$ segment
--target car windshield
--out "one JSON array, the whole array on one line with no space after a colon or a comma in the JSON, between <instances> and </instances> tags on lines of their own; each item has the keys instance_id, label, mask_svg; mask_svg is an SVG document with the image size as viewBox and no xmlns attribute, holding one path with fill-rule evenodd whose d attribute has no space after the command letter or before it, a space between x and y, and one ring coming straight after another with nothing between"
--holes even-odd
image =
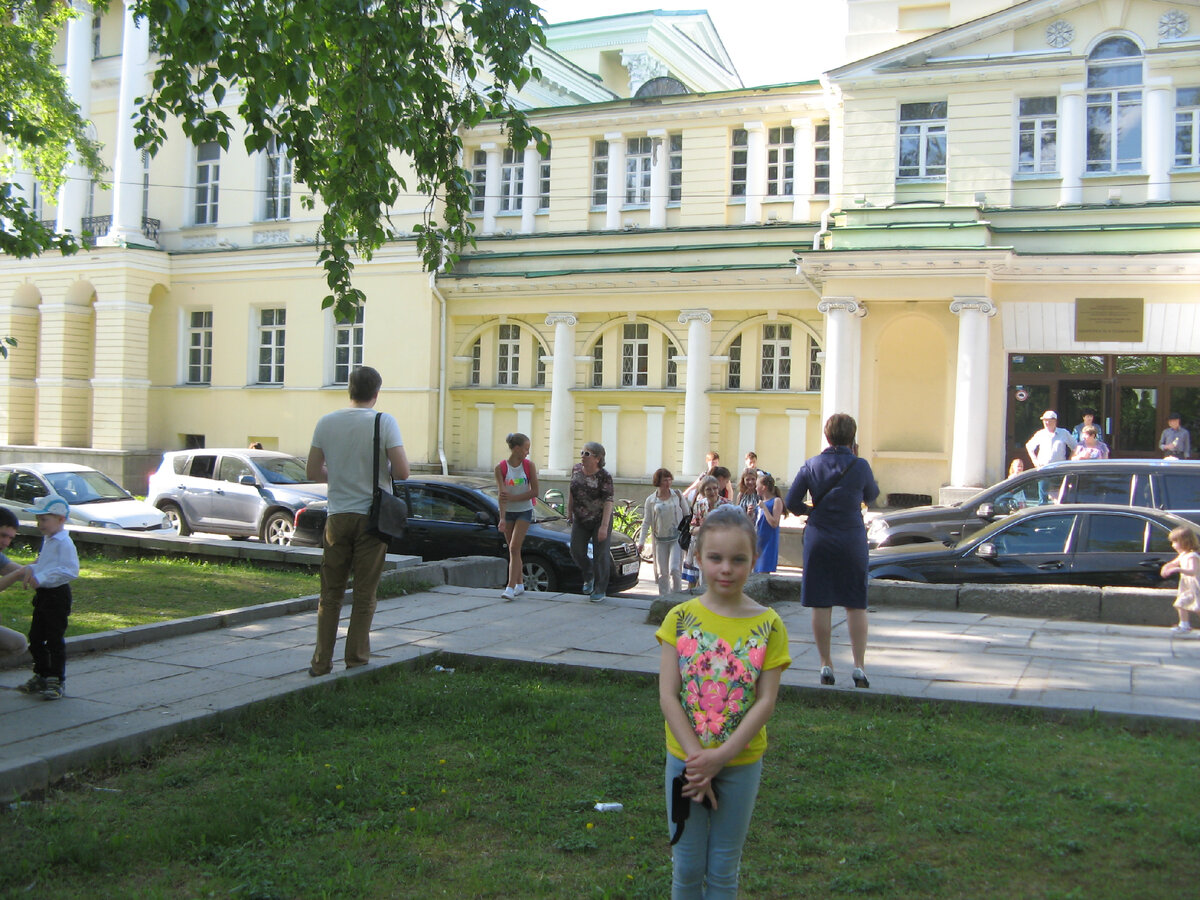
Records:
<instances>
[{"instance_id":1,"label":"car windshield","mask_svg":"<svg viewBox=\"0 0 1200 900\"><path fill-rule=\"evenodd\" d=\"M313 483L307 479L305 462L299 458L282 456L280 457L254 457L253 462L262 473L266 482L274 484L292 484Z\"/></svg>"},{"instance_id":2,"label":"car windshield","mask_svg":"<svg viewBox=\"0 0 1200 900\"><path fill-rule=\"evenodd\" d=\"M83 470L66 472L52 473L45 476L53 491L64 498L72 505L88 503L120 501L130 499L131 495L106 476L99 472Z\"/></svg>"},{"instance_id":3,"label":"car windshield","mask_svg":"<svg viewBox=\"0 0 1200 900\"><path fill-rule=\"evenodd\" d=\"M533 522L541 522L561 519L562 515L543 501L534 497ZM494 486L490 486L481 489L481 492L498 503L498 488Z\"/></svg>"}]
</instances>

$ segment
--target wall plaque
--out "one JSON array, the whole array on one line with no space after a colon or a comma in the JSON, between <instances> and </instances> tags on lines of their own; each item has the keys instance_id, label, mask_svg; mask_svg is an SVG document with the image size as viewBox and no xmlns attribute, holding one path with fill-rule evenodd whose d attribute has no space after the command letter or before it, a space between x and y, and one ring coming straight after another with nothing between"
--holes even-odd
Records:
<instances>
[{"instance_id":1,"label":"wall plaque","mask_svg":"<svg viewBox=\"0 0 1200 900\"><path fill-rule=\"evenodd\" d=\"M1075 305L1075 322L1074 339L1078 342L1141 342L1144 338L1144 317L1143 312L1144 300L1140 298L1077 298Z\"/></svg>"}]
</instances>

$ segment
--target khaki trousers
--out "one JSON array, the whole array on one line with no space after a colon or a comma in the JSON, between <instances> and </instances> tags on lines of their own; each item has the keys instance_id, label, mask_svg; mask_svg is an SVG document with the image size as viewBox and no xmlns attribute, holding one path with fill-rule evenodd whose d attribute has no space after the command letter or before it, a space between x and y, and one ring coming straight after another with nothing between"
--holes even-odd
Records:
<instances>
[{"instance_id":1,"label":"khaki trousers","mask_svg":"<svg viewBox=\"0 0 1200 900\"><path fill-rule=\"evenodd\" d=\"M348 668L367 665L370 655L369 635L376 604L376 593L388 545L366 531L368 515L356 513L342 513L328 516L323 537L324 552L321 570L321 590L317 618L317 641L311 664L312 672L323 675L331 670L341 610L349 577L353 575L352 606L346 638L344 660Z\"/></svg>"}]
</instances>

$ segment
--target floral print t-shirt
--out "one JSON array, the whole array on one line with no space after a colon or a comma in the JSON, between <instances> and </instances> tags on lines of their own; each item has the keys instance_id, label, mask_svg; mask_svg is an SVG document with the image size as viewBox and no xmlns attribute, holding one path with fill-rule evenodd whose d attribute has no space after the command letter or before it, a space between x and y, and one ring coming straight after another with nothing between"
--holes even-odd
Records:
<instances>
[{"instance_id":1,"label":"floral print t-shirt","mask_svg":"<svg viewBox=\"0 0 1200 900\"><path fill-rule=\"evenodd\" d=\"M756 617L730 618L713 613L702 604L700 598L694 598L671 609L656 633L658 642L676 647L681 676L680 702L702 746L708 748L719 746L732 735L755 700L757 679L763 671L774 668L785 668L791 664L786 628L774 609L766 608ZM765 725L728 765L750 764L761 758L768 744ZM667 725L666 730L667 750L676 758L685 760L687 755Z\"/></svg>"}]
</instances>

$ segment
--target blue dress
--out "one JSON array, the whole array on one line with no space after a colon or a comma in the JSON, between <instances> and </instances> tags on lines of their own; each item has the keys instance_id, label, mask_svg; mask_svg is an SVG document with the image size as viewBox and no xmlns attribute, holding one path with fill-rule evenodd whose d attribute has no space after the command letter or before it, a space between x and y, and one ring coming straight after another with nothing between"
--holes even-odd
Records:
<instances>
[{"instance_id":1,"label":"blue dress","mask_svg":"<svg viewBox=\"0 0 1200 900\"><path fill-rule=\"evenodd\" d=\"M778 523L774 528L770 525L764 512L764 507L774 502L775 497L759 504L756 513L756 521L757 543L759 556L755 563L753 571L759 573L771 573L777 570L780 530Z\"/></svg>"},{"instance_id":2,"label":"blue dress","mask_svg":"<svg viewBox=\"0 0 1200 900\"><path fill-rule=\"evenodd\" d=\"M865 525L861 513L861 504L873 501L880 493L868 462L857 457L846 447L831 447L806 462L797 475L787 495L786 508L799 515L805 495L811 493L818 504L809 512L803 543L802 605L810 607L866 608L868 551ZM845 477L837 481L844 471Z\"/></svg>"}]
</instances>

